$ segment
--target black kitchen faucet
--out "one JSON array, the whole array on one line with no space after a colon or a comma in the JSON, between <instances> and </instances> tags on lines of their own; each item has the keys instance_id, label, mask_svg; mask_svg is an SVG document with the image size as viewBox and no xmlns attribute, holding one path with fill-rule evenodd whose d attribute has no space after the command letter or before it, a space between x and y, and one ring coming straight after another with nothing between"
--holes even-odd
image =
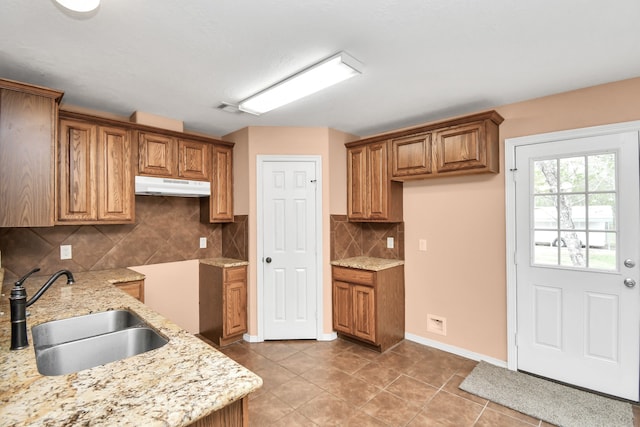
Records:
<instances>
[{"instance_id":1,"label":"black kitchen faucet","mask_svg":"<svg viewBox=\"0 0 640 427\"><path fill-rule=\"evenodd\" d=\"M18 350L28 347L27 331L26 326L26 308L36 302L53 283L62 275L66 275L67 279L67 284L74 284L74 278L71 272L67 270L61 270L53 274L37 292L32 298L27 301L27 297L26 290L23 285L24 281L30 276L40 270L40 268L35 268L16 281L10 296L11 332L11 350Z\"/></svg>"}]
</instances>

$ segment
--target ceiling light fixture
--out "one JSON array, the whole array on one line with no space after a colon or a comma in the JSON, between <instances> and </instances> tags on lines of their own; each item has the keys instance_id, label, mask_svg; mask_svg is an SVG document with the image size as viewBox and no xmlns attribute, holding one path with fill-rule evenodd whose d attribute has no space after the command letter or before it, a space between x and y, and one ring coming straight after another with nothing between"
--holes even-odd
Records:
<instances>
[{"instance_id":1,"label":"ceiling light fixture","mask_svg":"<svg viewBox=\"0 0 640 427\"><path fill-rule=\"evenodd\" d=\"M356 59L343 52L340 52L303 70L260 92L240 102L238 108L243 111L256 115L259 115L309 95L340 82L362 73L358 68L362 66Z\"/></svg>"},{"instance_id":2,"label":"ceiling light fixture","mask_svg":"<svg viewBox=\"0 0 640 427\"><path fill-rule=\"evenodd\" d=\"M90 12L96 9L100 5L100 0L56 0L56 2L65 8L75 12Z\"/></svg>"}]
</instances>

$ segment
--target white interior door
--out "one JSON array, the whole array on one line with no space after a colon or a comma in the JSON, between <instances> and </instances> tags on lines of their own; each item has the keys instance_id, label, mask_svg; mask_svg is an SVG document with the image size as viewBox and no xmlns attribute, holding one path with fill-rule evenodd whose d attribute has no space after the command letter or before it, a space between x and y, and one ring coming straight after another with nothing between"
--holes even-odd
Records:
<instances>
[{"instance_id":1,"label":"white interior door","mask_svg":"<svg viewBox=\"0 0 640 427\"><path fill-rule=\"evenodd\" d=\"M639 195L638 132L621 133L517 146L515 150L516 174L515 184L517 336L517 369L601 392L637 401L639 388L640 285L635 284L639 281Z\"/></svg>"},{"instance_id":2,"label":"white interior door","mask_svg":"<svg viewBox=\"0 0 640 427\"><path fill-rule=\"evenodd\" d=\"M317 338L316 300L318 281L318 253L316 233L316 195L317 165L315 161L264 161L262 165L262 186L263 240L262 261L264 288L263 295L264 339L302 339Z\"/></svg>"}]
</instances>

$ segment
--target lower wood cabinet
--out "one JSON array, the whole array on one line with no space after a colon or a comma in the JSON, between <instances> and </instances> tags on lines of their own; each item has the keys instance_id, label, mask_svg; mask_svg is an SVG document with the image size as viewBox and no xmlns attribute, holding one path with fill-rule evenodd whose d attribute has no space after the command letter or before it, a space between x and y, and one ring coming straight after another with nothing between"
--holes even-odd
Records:
<instances>
[{"instance_id":1,"label":"lower wood cabinet","mask_svg":"<svg viewBox=\"0 0 640 427\"><path fill-rule=\"evenodd\" d=\"M138 280L136 281L132 281L117 283L114 285L123 291L142 302L144 302L144 280Z\"/></svg>"},{"instance_id":2,"label":"lower wood cabinet","mask_svg":"<svg viewBox=\"0 0 640 427\"><path fill-rule=\"evenodd\" d=\"M242 335L247 332L247 266L229 267L222 267L201 263L199 275L199 329L201 335L219 345L223 346L242 339Z\"/></svg>"},{"instance_id":3,"label":"lower wood cabinet","mask_svg":"<svg viewBox=\"0 0 640 427\"><path fill-rule=\"evenodd\" d=\"M332 270L333 282L333 327L340 335L358 340L380 351L384 351L404 339L404 266L397 266L378 271L373 271L333 266Z\"/></svg>"}]
</instances>

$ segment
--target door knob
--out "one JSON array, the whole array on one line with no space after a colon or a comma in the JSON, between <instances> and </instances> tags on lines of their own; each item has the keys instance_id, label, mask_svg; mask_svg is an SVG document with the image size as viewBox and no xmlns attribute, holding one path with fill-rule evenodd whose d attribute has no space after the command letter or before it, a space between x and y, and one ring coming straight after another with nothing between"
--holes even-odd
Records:
<instances>
[{"instance_id":1,"label":"door knob","mask_svg":"<svg viewBox=\"0 0 640 427\"><path fill-rule=\"evenodd\" d=\"M632 288L636 285L636 281L634 279L630 278L625 278L623 283L624 283L626 287L631 288Z\"/></svg>"},{"instance_id":2,"label":"door knob","mask_svg":"<svg viewBox=\"0 0 640 427\"><path fill-rule=\"evenodd\" d=\"M624 262L624 266L629 268L633 268L635 266L635 262L634 261L630 259L626 259Z\"/></svg>"},{"instance_id":3,"label":"door knob","mask_svg":"<svg viewBox=\"0 0 640 427\"><path fill-rule=\"evenodd\" d=\"M271 263L272 261L271 257L267 257L265 260L266 263Z\"/></svg>"}]
</instances>

